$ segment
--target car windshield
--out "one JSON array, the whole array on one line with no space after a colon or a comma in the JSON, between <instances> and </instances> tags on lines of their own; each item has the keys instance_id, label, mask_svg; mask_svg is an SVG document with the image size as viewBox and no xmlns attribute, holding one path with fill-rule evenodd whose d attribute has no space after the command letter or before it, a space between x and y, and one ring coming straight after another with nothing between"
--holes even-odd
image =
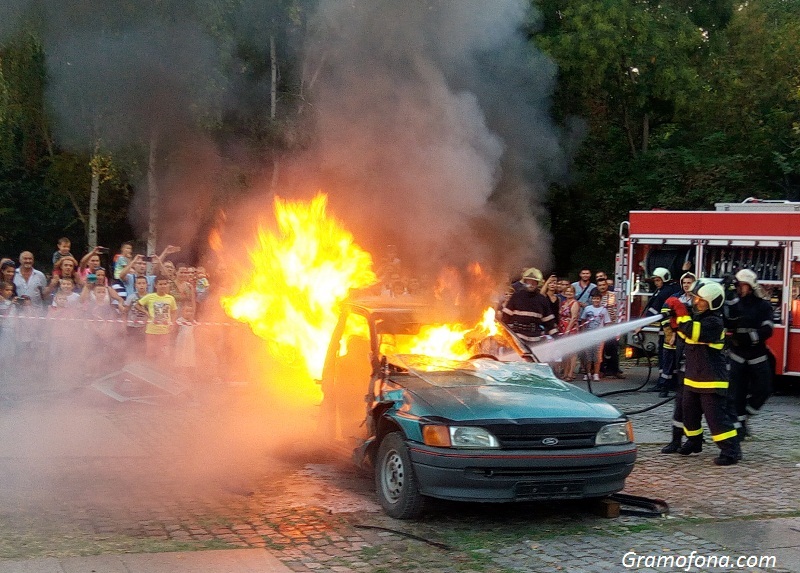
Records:
<instances>
[{"instance_id":1,"label":"car windshield","mask_svg":"<svg viewBox=\"0 0 800 573\"><path fill-rule=\"evenodd\" d=\"M546 389L567 391L568 387L555 376L549 365L540 363L520 362L503 362L489 358L481 358L467 361L446 359L414 354L401 354L388 357L390 362L418 376L430 384L441 387L496 385L523 385Z\"/></svg>"},{"instance_id":2,"label":"car windshield","mask_svg":"<svg viewBox=\"0 0 800 573\"><path fill-rule=\"evenodd\" d=\"M527 359L521 354L520 346L503 328L491 335L480 329L462 330L444 325L425 325L409 331L397 330L390 332L383 332L378 335L380 353L387 356L398 354L414 354L445 358L453 360L466 360L472 357L487 356L503 361L523 361Z\"/></svg>"}]
</instances>

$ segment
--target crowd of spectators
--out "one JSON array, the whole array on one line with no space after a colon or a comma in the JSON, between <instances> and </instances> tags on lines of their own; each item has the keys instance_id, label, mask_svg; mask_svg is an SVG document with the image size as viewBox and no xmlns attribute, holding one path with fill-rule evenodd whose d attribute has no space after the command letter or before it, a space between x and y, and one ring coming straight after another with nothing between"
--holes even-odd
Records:
<instances>
[{"instance_id":1,"label":"crowd of spectators","mask_svg":"<svg viewBox=\"0 0 800 573\"><path fill-rule=\"evenodd\" d=\"M52 266L47 273L34 268L34 254L24 250L16 262L8 257L0 260L0 349L3 362L23 357L47 361L67 356L81 364L83 375L91 377L107 371L107 361L116 359L121 363L142 357L168 365L190 375L197 369L197 354L194 328L198 323L195 317L202 314L212 288L204 268L169 259L182 249L171 245L158 255L134 254L134 243L124 242L116 254L101 246L95 247L79 260L70 252L71 244L69 238L61 238L52 257Z\"/></svg>"},{"instance_id":2,"label":"crowd of spectators","mask_svg":"<svg viewBox=\"0 0 800 573\"><path fill-rule=\"evenodd\" d=\"M34 255L28 251L21 252L17 263L8 257L0 260L0 352L5 360L23 353L74 357L81 363L85 376L96 376L106 370L109 355L127 361L141 358L167 365L188 376L196 374L198 364L197 317L203 317L206 303L213 289L205 270L180 260L180 248L170 245L159 255L134 254L134 243L124 242L114 255L102 246L95 247L78 260L70 251L72 242L67 238L61 238L52 257L52 266L47 274L34 268ZM612 282L604 272L598 271L593 279L590 269L582 269L576 282L552 274L538 286L560 337L617 321L619 316ZM410 276L403 267L396 247L389 246L377 264L378 283L369 291L374 295L393 298L432 295L452 301L460 297L458 280ZM579 365L585 377L620 376L617 341L610 341L575 355L565 357L555 370L564 380L574 380ZM521 272L519 277L511 277L507 293L493 303L500 314L512 293L525 287Z\"/></svg>"}]
</instances>

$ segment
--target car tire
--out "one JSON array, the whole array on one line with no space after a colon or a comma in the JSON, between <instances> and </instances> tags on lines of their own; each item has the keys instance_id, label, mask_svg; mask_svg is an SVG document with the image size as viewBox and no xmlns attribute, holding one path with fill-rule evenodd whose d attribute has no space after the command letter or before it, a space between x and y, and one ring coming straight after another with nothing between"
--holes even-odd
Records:
<instances>
[{"instance_id":1,"label":"car tire","mask_svg":"<svg viewBox=\"0 0 800 573\"><path fill-rule=\"evenodd\" d=\"M380 504L388 515L397 519L413 519L419 517L424 510L427 498L419 493L418 484L412 465L408 449L400 432L394 432L385 436L379 447L375 465L375 485Z\"/></svg>"}]
</instances>

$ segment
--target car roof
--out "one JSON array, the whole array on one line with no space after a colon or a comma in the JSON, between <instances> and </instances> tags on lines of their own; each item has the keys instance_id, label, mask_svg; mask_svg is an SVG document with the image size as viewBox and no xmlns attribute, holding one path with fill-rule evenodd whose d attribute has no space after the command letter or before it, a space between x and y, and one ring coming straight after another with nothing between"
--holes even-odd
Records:
<instances>
[{"instance_id":1,"label":"car roof","mask_svg":"<svg viewBox=\"0 0 800 573\"><path fill-rule=\"evenodd\" d=\"M432 304L416 299L408 299L379 297L366 297L345 301L344 305L372 313L375 312L406 312L432 309Z\"/></svg>"}]
</instances>

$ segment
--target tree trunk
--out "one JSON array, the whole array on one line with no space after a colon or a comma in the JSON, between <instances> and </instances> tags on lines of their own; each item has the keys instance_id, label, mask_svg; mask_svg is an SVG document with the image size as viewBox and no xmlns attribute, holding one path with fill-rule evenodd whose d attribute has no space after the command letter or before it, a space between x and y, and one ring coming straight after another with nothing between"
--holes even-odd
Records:
<instances>
[{"instance_id":1,"label":"tree trunk","mask_svg":"<svg viewBox=\"0 0 800 573\"><path fill-rule=\"evenodd\" d=\"M642 134L642 142L641 149L642 153L646 153L648 149L649 141L649 114L645 113L643 117Z\"/></svg>"},{"instance_id":2,"label":"tree trunk","mask_svg":"<svg viewBox=\"0 0 800 573\"><path fill-rule=\"evenodd\" d=\"M277 112L276 108L277 104L277 59L276 44L274 34L270 34L270 41L271 80L270 103L270 119L274 122ZM275 196L278 181L279 169L278 153L274 152L273 157L273 169L270 186L270 191L273 197Z\"/></svg>"},{"instance_id":3,"label":"tree trunk","mask_svg":"<svg viewBox=\"0 0 800 573\"><path fill-rule=\"evenodd\" d=\"M158 203L158 190L156 180L156 162L157 134L155 129L151 135L148 163L147 177L148 187L148 222L147 251L148 255L152 255L156 253L157 239L157 211L156 207Z\"/></svg>"},{"instance_id":4,"label":"tree trunk","mask_svg":"<svg viewBox=\"0 0 800 573\"><path fill-rule=\"evenodd\" d=\"M630 123L627 104L623 101L622 106L624 127L626 132L631 153L632 157L637 157L637 151L635 143L632 129Z\"/></svg>"},{"instance_id":5,"label":"tree trunk","mask_svg":"<svg viewBox=\"0 0 800 573\"><path fill-rule=\"evenodd\" d=\"M100 175L99 140L95 144L94 154L91 161L91 183L88 214L87 239L87 243L90 251L97 246L97 233L98 235L97 222L99 193Z\"/></svg>"},{"instance_id":6,"label":"tree trunk","mask_svg":"<svg viewBox=\"0 0 800 573\"><path fill-rule=\"evenodd\" d=\"M270 108L270 119L275 120L276 116L277 94L277 59L276 46L274 34L270 34L270 50L271 72Z\"/></svg>"}]
</instances>

